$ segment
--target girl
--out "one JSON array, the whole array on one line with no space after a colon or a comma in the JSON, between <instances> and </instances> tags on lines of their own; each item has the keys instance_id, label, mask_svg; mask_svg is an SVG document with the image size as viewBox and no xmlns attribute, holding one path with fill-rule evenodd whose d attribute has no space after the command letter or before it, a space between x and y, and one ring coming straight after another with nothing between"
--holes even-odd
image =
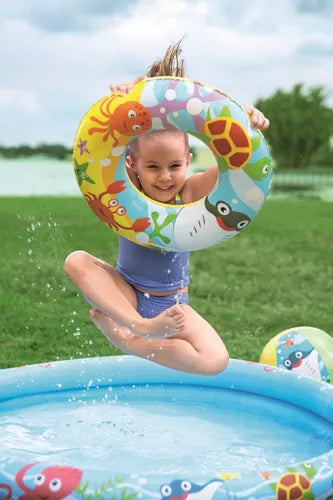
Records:
<instances>
[{"instance_id":1,"label":"girl","mask_svg":"<svg viewBox=\"0 0 333 500\"><path fill-rule=\"evenodd\" d=\"M220 337L210 324L188 305L189 252L165 252L140 246L119 237L119 253L116 268L83 251L77 251L69 255L65 262L65 271L92 306L90 318L102 332L115 346L124 351L182 371L211 375L223 371L228 363L228 353ZM217 165L200 174L193 175L186 180L187 170L192 158L189 147L187 134L181 131L153 131L139 137L130 144L126 161L128 174L133 183L149 197L165 204L190 203L199 200L209 192L216 182L218 172ZM169 47L163 59L154 63L147 72L147 76L184 76L184 61L178 59L181 51L179 42ZM252 125L262 130L270 124L262 113L251 106L247 108ZM136 82L144 77L139 77L132 82L109 86L113 93L128 93Z\"/></svg>"}]
</instances>

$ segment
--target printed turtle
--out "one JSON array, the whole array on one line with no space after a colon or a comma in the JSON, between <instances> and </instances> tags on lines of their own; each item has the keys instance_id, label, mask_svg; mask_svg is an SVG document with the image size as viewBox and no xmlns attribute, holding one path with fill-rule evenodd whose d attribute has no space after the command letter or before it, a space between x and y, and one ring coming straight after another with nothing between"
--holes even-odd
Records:
<instances>
[{"instance_id":1,"label":"printed turtle","mask_svg":"<svg viewBox=\"0 0 333 500\"><path fill-rule=\"evenodd\" d=\"M275 487L276 497L277 500L314 500L314 496L311 490L311 483L309 479L302 474L298 472L294 471L295 472L289 472L282 475L274 487Z\"/></svg>"},{"instance_id":2,"label":"printed turtle","mask_svg":"<svg viewBox=\"0 0 333 500\"><path fill-rule=\"evenodd\" d=\"M260 134L251 138L243 125L231 117L231 112L228 106L224 106L217 118L211 118L210 108L207 113L207 119L201 128L200 132L191 131L191 133L204 142L213 152L217 158L219 169L222 172L228 169L244 169L249 176L256 180L260 180L268 176L271 170L269 157L265 157L252 164L249 163L252 153L259 148L261 141Z\"/></svg>"},{"instance_id":3,"label":"printed turtle","mask_svg":"<svg viewBox=\"0 0 333 500\"><path fill-rule=\"evenodd\" d=\"M210 140L207 144L217 157L221 156L225 158L230 168L236 169L243 168L250 159L252 152L252 145L245 128L238 122L230 117L230 109L224 106L219 117L212 119L208 116L209 119L204 124L201 129L202 133L207 136Z\"/></svg>"}]
</instances>

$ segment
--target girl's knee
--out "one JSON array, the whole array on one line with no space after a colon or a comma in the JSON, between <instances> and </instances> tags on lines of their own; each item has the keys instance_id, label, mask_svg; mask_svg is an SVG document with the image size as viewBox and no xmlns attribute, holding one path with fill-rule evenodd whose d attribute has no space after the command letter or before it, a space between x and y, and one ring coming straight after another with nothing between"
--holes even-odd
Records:
<instances>
[{"instance_id":1,"label":"girl's knee","mask_svg":"<svg viewBox=\"0 0 333 500\"><path fill-rule=\"evenodd\" d=\"M199 369L201 374L206 375L216 375L222 372L227 368L229 361L229 356L227 352L223 350L224 351L212 353L211 356L206 356L200 364Z\"/></svg>"},{"instance_id":2,"label":"girl's knee","mask_svg":"<svg viewBox=\"0 0 333 500\"><path fill-rule=\"evenodd\" d=\"M87 263L91 257L90 256L87 252L81 250L77 250L68 255L64 263L64 267L65 273L69 276L74 275L72 274L86 267Z\"/></svg>"}]
</instances>

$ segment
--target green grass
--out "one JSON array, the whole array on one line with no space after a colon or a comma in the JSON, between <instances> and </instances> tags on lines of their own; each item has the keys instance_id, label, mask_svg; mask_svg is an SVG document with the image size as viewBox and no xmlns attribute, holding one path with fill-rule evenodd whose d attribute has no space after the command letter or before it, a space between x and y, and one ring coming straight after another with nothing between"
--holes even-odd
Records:
<instances>
[{"instance_id":1,"label":"green grass","mask_svg":"<svg viewBox=\"0 0 333 500\"><path fill-rule=\"evenodd\" d=\"M257 361L262 348L270 338L284 329L299 325L315 326L333 334L333 251L333 204L312 200L268 200L254 222L238 236L223 244L192 254L190 304L212 324L222 336L232 357ZM81 198L0 198L1 255L0 306L1 319L0 334L0 368L61 359L119 354L88 319L89 307L63 273L63 261L70 252L77 249L83 249L115 264L117 252L117 236L98 220Z\"/></svg>"}]
</instances>

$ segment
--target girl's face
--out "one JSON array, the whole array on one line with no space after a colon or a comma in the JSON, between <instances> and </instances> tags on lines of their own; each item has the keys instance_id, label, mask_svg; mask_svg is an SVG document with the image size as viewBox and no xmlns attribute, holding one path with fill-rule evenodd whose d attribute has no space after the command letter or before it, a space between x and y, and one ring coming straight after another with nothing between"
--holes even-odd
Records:
<instances>
[{"instance_id":1,"label":"girl's face","mask_svg":"<svg viewBox=\"0 0 333 500\"><path fill-rule=\"evenodd\" d=\"M143 136L138 139L137 149L138 150L133 161L129 155L126 159L127 164L135 171L139 179L144 193L149 197L165 204L171 203L175 203L175 197L181 190L185 182L186 172L192 158L192 154L188 153L184 138L181 133L168 133L166 132Z\"/></svg>"}]
</instances>

